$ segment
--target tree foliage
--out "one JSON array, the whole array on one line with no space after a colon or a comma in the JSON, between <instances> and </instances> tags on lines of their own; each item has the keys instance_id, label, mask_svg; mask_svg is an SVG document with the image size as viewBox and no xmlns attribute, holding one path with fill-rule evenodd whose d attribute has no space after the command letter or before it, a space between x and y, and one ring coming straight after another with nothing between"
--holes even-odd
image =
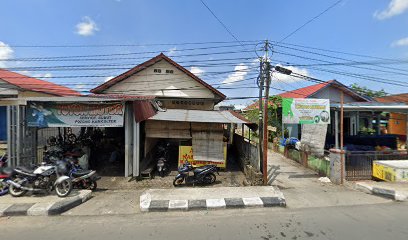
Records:
<instances>
[{"instance_id":1,"label":"tree foliage","mask_svg":"<svg viewBox=\"0 0 408 240\"><path fill-rule=\"evenodd\" d=\"M379 97L383 97L387 95L389 94L383 89L382 89L378 91L373 90L369 89L368 88L364 86L360 86L359 84L355 83L354 83L350 85L350 88L354 90L356 92L362 95L374 98Z\"/></svg>"}]
</instances>

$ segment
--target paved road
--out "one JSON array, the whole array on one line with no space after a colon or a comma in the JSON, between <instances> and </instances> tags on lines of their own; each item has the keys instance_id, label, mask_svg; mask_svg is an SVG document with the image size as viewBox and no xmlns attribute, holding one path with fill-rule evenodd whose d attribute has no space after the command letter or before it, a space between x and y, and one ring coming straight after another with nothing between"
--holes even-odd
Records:
<instances>
[{"instance_id":1,"label":"paved road","mask_svg":"<svg viewBox=\"0 0 408 240\"><path fill-rule=\"evenodd\" d=\"M177 212L102 216L67 216L45 217L22 217L0 218L1 238L9 240L20 239L96 239L100 240L141 239L276 239L355 239L363 240L367 239L371 240L382 239L407 239L408 231L406 224L408 220L407 203L385 203L372 205L316 208L292 209L258 209L228 210L176 213Z\"/></svg>"}]
</instances>

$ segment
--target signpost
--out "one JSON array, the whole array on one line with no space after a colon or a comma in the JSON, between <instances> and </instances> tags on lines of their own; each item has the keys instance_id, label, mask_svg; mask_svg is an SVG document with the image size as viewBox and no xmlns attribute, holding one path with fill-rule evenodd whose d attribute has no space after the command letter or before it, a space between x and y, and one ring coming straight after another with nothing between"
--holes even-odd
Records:
<instances>
[{"instance_id":1,"label":"signpost","mask_svg":"<svg viewBox=\"0 0 408 240\"><path fill-rule=\"evenodd\" d=\"M49 127L122 127L124 120L124 103L99 103L95 104L89 103L76 103L32 102L28 104L26 115L29 128L30 127L38 127L42 128Z\"/></svg>"}]
</instances>

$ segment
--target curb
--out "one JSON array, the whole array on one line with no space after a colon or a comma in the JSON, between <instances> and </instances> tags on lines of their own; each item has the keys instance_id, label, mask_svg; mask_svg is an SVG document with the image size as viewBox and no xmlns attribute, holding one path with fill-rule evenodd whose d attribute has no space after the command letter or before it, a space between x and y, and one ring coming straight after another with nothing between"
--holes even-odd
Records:
<instances>
[{"instance_id":1,"label":"curb","mask_svg":"<svg viewBox=\"0 0 408 240\"><path fill-rule=\"evenodd\" d=\"M286 207L286 202L284 198L278 197L262 197L240 198L230 198L208 199L184 200L151 200L151 196L147 193L148 194L143 194L140 198L140 208L142 212L156 212L179 211L209 210L228 209L251 208L278 207Z\"/></svg>"},{"instance_id":2,"label":"curb","mask_svg":"<svg viewBox=\"0 0 408 240\"><path fill-rule=\"evenodd\" d=\"M366 193L375 195L387 198L392 199L396 201L406 201L408 200L408 196L402 192L396 191L392 189L383 188L373 187L365 183L356 183L355 186L356 189Z\"/></svg>"},{"instance_id":3,"label":"curb","mask_svg":"<svg viewBox=\"0 0 408 240\"><path fill-rule=\"evenodd\" d=\"M78 195L70 198L55 202L35 203L0 204L0 216L42 216L57 215L62 213L81 204L86 201L91 197L91 190L81 190Z\"/></svg>"}]
</instances>

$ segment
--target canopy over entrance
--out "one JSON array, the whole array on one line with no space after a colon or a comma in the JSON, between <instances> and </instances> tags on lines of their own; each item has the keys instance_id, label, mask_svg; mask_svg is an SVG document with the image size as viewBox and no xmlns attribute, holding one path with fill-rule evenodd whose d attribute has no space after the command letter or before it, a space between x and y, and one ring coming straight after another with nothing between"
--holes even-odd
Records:
<instances>
[{"instance_id":1,"label":"canopy over entrance","mask_svg":"<svg viewBox=\"0 0 408 240\"><path fill-rule=\"evenodd\" d=\"M180 122L186 122L209 123L230 123L245 124L252 129L256 129L257 125L254 123L252 123L241 115L232 111L216 111L196 110L174 109L168 109L165 111L160 111L155 115L149 118L149 120L173 121Z\"/></svg>"}]
</instances>

